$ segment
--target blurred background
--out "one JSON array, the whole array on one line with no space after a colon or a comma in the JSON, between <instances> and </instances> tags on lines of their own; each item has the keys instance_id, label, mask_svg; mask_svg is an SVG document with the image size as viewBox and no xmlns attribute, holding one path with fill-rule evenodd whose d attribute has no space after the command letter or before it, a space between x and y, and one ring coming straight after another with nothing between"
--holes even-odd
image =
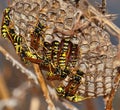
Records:
<instances>
[{"instance_id":1,"label":"blurred background","mask_svg":"<svg viewBox=\"0 0 120 110\"><path fill-rule=\"evenodd\" d=\"M4 56L0 53L0 86L3 86L4 92L5 90L6 94L0 94L0 110L47 110L47 105L43 96L43 94L39 86L38 86L34 84L31 87L31 85L27 79L26 75L22 74L19 70L12 66L12 63L6 60ZM98 98L84 101L83 101L79 103L69 103L74 105L77 108L73 110L104 110L104 105L103 98L101 97ZM120 0L107 0L107 9L108 13L114 14L118 14L118 15L117 19L114 20L114 22L119 28L120 26ZM0 37L0 46L1 46L7 50L13 57L19 61L20 61L19 57L17 56L11 43ZM7 108L2 106L4 105L2 99L5 99L10 97L12 98L11 96L17 97L20 96L19 98L19 102L15 100L13 100L13 103L11 102L10 104L14 104L13 105L13 108ZM120 89L119 89L116 94L115 97L113 104L113 106L114 110L120 110L120 105L119 103L120 99ZM4 8L8 6L8 0L0 0L0 24L2 20L3 19L1 19ZM61 108L65 110L71 110L66 108L61 104L61 101L56 101L54 102L57 107L57 110L61 110L58 108ZM95 5L96 2L100 3L102 1L100 0L89 0L91 3ZM31 107L33 103L34 103L39 106L38 109L33 108ZM32 67L27 67L32 71L33 71ZM18 95L21 94L18 92L21 92L22 95ZM0 91L2 91L1 89Z\"/></svg>"}]
</instances>

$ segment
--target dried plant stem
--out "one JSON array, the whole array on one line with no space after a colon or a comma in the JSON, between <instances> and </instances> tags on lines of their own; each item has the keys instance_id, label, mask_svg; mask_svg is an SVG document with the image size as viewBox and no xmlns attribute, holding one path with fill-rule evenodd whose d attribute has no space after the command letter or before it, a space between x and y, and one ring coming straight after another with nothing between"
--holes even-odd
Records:
<instances>
[{"instance_id":1,"label":"dried plant stem","mask_svg":"<svg viewBox=\"0 0 120 110\"><path fill-rule=\"evenodd\" d=\"M5 100L10 98L10 95L4 80L3 76L2 76L0 72L0 96L2 100ZM6 110L13 110L13 108L7 107Z\"/></svg>"},{"instance_id":2,"label":"dried plant stem","mask_svg":"<svg viewBox=\"0 0 120 110\"><path fill-rule=\"evenodd\" d=\"M91 5L88 1L84 0L81 0L80 8L84 13L85 16L90 20L95 19L95 20L100 22L101 23L102 23L108 27L110 27L108 28L112 30L113 31L109 31L113 34L114 32L116 36L120 39L120 29L113 23L108 19L107 19L105 15L101 13Z\"/></svg>"},{"instance_id":3,"label":"dried plant stem","mask_svg":"<svg viewBox=\"0 0 120 110\"><path fill-rule=\"evenodd\" d=\"M46 101L48 104L48 110L56 110L54 105L51 99L48 91L47 84L46 84L40 69L38 64L33 64L33 66L35 70L35 72L37 76L38 80L43 92L46 99Z\"/></svg>"},{"instance_id":4,"label":"dried plant stem","mask_svg":"<svg viewBox=\"0 0 120 110\"><path fill-rule=\"evenodd\" d=\"M4 99L8 99L10 96L9 92L5 83L3 76L0 74L0 97Z\"/></svg>"},{"instance_id":5,"label":"dried plant stem","mask_svg":"<svg viewBox=\"0 0 120 110\"><path fill-rule=\"evenodd\" d=\"M23 66L10 55L5 49L0 46L0 51L7 59L13 63L13 65L15 65L19 70L20 68L21 72L26 74L29 78L33 79L36 84L38 84L38 82L39 80L39 83L42 88L44 95L46 98L46 100L48 104L48 110L56 110L54 105L49 95L49 94L46 83L45 82L40 70L39 65L35 64L33 64L34 66L35 72L37 76L38 80L36 79L36 76L30 71Z\"/></svg>"},{"instance_id":6,"label":"dried plant stem","mask_svg":"<svg viewBox=\"0 0 120 110\"><path fill-rule=\"evenodd\" d=\"M37 77L33 74L35 73L33 73L29 70L26 68L15 59L2 47L0 45L0 51L6 58L8 60L11 62L12 62L13 66L15 66L18 70L19 68L21 72L27 75L29 79L32 79L37 85L38 83Z\"/></svg>"},{"instance_id":7,"label":"dried plant stem","mask_svg":"<svg viewBox=\"0 0 120 110\"><path fill-rule=\"evenodd\" d=\"M50 95L52 98L53 99L56 101L60 100L59 99L55 89L56 88L50 87L48 84L47 87L49 91Z\"/></svg>"},{"instance_id":8,"label":"dried plant stem","mask_svg":"<svg viewBox=\"0 0 120 110\"><path fill-rule=\"evenodd\" d=\"M117 85L116 89L114 88L112 88L110 95L109 94L106 98L105 96L106 105L106 109L104 110L113 110L112 105L112 104L116 90L117 89L119 84L118 84L120 80L120 74L119 72L115 79L114 84Z\"/></svg>"}]
</instances>

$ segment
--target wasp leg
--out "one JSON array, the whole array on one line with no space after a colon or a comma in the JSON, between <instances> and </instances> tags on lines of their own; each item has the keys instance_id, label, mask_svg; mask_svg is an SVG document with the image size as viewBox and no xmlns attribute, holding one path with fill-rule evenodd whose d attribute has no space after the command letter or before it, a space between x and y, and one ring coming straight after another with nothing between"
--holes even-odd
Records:
<instances>
[{"instance_id":1,"label":"wasp leg","mask_svg":"<svg viewBox=\"0 0 120 110\"><path fill-rule=\"evenodd\" d=\"M57 67L58 68L53 68L52 72L49 72L52 74L49 74L47 79L50 80L62 80L66 78L70 73L70 71L66 68L63 70L61 70L61 69Z\"/></svg>"},{"instance_id":2,"label":"wasp leg","mask_svg":"<svg viewBox=\"0 0 120 110\"><path fill-rule=\"evenodd\" d=\"M78 88L82 82L82 78L84 74L82 71L78 70L77 69L76 73L68 83L67 86L63 87L61 87L61 86L56 89L56 90L58 94L58 95L66 97L68 96L72 96L71 97L75 95L73 94L77 94L76 93L78 89ZM63 93L63 91L64 91L64 92Z\"/></svg>"},{"instance_id":3,"label":"wasp leg","mask_svg":"<svg viewBox=\"0 0 120 110\"><path fill-rule=\"evenodd\" d=\"M78 70L77 69L76 73L68 83L68 84L65 88L65 92L70 95L74 95L76 92L78 88L83 81L83 77L84 73L82 71Z\"/></svg>"},{"instance_id":4,"label":"wasp leg","mask_svg":"<svg viewBox=\"0 0 120 110\"><path fill-rule=\"evenodd\" d=\"M43 60L42 56L38 55L35 53L33 53L28 50L24 50L24 47L21 53L20 51L21 58L23 59L24 63L25 62L29 61L33 63L40 64L44 61Z\"/></svg>"},{"instance_id":5,"label":"wasp leg","mask_svg":"<svg viewBox=\"0 0 120 110\"><path fill-rule=\"evenodd\" d=\"M58 68L53 68L51 65L49 69L50 71L47 78L49 80L60 80L60 69Z\"/></svg>"}]
</instances>

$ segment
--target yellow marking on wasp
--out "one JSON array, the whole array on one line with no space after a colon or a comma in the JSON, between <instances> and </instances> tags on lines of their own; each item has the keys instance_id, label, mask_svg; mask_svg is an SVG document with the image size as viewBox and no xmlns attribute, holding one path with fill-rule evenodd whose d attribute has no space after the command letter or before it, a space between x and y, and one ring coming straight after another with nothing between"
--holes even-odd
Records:
<instances>
[{"instance_id":1,"label":"yellow marking on wasp","mask_svg":"<svg viewBox=\"0 0 120 110\"><path fill-rule=\"evenodd\" d=\"M91 97L84 97L77 94L76 94L72 96L67 96L66 99L67 99L74 102L79 102L87 99Z\"/></svg>"}]
</instances>

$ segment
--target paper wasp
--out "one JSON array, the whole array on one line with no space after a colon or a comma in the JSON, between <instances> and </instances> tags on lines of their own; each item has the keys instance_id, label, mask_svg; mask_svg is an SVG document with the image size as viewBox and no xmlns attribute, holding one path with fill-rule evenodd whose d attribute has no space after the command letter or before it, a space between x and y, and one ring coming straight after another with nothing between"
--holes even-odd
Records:
<instances>
[{"instance_id":1,"label":"paper wasp","mask_svg":"<svg viewBox=\"0 0 120 110\"><path fill-rule=\"evenodd\" d=\"M22 45L23 41L23 36L17 35L16 34L14 29L12 28L9 29L9 34L12 40L12 44L13 44L17 54L19 54L22 60L27 63L28 61L26 60L29 60L31 62L37 63L35 62L40 63L41 62L40 58L41 58L37 53L33 53L31 50L33 49L30 49L27 45L25 46Z\"/></svg>"},{"instance_id":2,"label":"paper wasp","mask_svg":"<svg viewBox=\"0 0 120 110\"><path fill-rule=\"evenodd\" d=\"M85 99L83 97L76 94L76 92L81 83L84 83L83 76L85 73L79 70L78 71L77 69L76 74L73 75L71 80L70 80L66 86L66 87L59 86L56 90L59 96L65 97L67 99L71 101L76 102L83 100Z\"/></svg>"},{"instance_id":3,"label":"paper wasp","mask_svg":"<svg viewBox=\"0 0 120 110\"><path fill-rule=\"evenodd\" d=\"M44 26L39 22L38 21L37 25L36 25L34 30L31 34L31 47L35 49L36 50L38 50L39 47L41 42L43 42L44 38L43 34L44 36L44 32L45 26Z\"/></svg>"},{"instance_id":4,"label":"paper wasp","mask_svg":"<svg viewBox=\"0 0 120 110\"><path fill-rule=\"evenodd\" d=\"M9 16L11 9L9 6L8 9L7 7L3 13L3 19L1 29L2 37L7 38L11 41L15 49L16 53L20 55L24 62L25 61L26 63L26 60L29 60L30 62L39 63L41 62L41 56L40 56L35 52L30 51L32 50L32 49L26 45L27 46L24 46L22 45L24 37L20 35L17 35L15 32L15 31L14 27L9 24L11 23L12 25L12 22L10 18L10 14ZM38 22L38 26L36 26L34 31L32 35L36 35L33 37L39 38L40 35L41 37L41 32L43 28L43 26L39 23ZM34 48L35 49L38 47L34 46L34 44L32 44L32 41L31 44ZM37 40L35 39L36 41L40 41L37 39Z\"/></svg>"},{"instance_id":5,"label":"paper wasp","mask_svg":"<svg viewBox=\"0 0 120 110\"><path fill-rule=\"evenodd\" d=\"M65 38L60 41L62 42L57 41L53 41L50 45L50 43L45 43L45 46L47 50L45 50L46 58L48 58L49 63L50 61L49 65L50 65L49 69L50 71L48 75L48 79L51 80L58 80L66 78L70 73L70 62L73 65L75 65L76 59L77 61L78 50L77 46L78 46L77 44L73 44L70 40L70 38Z\"/></svg>"},{"instance_id":6,"label":"paper wasp","mask_svg":"<svg viewBox=\"0 0 120 110\"><path fill-rule=\"evenodd\" d=\"M1 31L2 37L6 39L7 38L11 39L10 38L9 33L9 29L8 28L10 24L10 15L9 15L11 10L12 9L8 7L8 8L5 9L3 13L3 17L2 22Z\"/></svg>"}]
</instances>

